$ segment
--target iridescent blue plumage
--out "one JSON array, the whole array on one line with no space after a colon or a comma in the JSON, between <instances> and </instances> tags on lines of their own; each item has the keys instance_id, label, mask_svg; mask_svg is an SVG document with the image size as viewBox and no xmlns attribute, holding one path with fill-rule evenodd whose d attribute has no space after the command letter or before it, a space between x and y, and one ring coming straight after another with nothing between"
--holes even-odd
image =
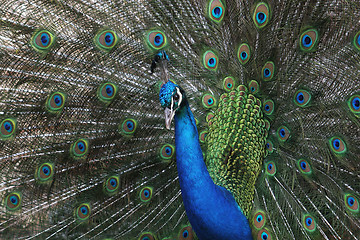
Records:
<instances>
[{"instance_id":1,"label":"iridescent blue plumage","mask_svg":"<svg viewBox=\"0 0 360 240\"><path fill-rule=\"evenodd\" d=\"M175 113L175 140L177 163L177 167L182 196L187 215L190 222L197 235L201 239L220 239L227 240L252 239L248 221L232 195L228 190L215 184L210 176L204 161L195 120L184 93L180 98L179 107L174 109ZM179 87L170 81L163 85L160 91L160 101L162 106L166 108L171 106L172 102L176 102L173 98L174 95L179 94Z\"/></svg>"}]
</instances>

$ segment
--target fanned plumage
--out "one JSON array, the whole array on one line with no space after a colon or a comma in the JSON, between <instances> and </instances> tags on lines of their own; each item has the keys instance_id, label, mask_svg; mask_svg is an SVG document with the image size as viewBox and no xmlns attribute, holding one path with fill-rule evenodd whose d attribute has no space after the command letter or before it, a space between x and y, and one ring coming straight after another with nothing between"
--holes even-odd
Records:
<instances>
[{"instance_id":1,"label":"fanned plumage","mask_svg":"<svg viewBox=\"0 0 360 240\"><path fill-rule=\"evenodd\" d=\"M183 204L176 163L181 159L176 150L183 143L174 141L174 133L165 129L163 109L159 103L161 83L170 79L184 91L195 118L204 159L214 183L230 191L248 220L254 239L360 239L360 76L360 6L357 1L323 0L284 1L196 0L144 0L90 1L2 0L0 6L1 19L0 26L0 177L0 239L196 239Z\"/></svg>"}]
</instances>

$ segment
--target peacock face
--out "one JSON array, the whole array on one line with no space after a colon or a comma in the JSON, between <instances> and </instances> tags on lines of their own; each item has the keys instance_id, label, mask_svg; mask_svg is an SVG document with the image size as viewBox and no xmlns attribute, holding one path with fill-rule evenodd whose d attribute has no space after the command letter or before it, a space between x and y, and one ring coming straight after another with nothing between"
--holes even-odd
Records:
<instances>
[{"instance_id":1,"label":"peacock face","mask_svg":"<svg viewBox=\"0 0 360 240\"><path fill-rule=\"evenodd\" d=\"M169 129L173 118L177 109L178 109L181 104L183 97L179 86L170 81L166 82L161 88L159 96L159 98L161 105L165 110L165 118L166 128Z\"/></svg>"}]
</instances>

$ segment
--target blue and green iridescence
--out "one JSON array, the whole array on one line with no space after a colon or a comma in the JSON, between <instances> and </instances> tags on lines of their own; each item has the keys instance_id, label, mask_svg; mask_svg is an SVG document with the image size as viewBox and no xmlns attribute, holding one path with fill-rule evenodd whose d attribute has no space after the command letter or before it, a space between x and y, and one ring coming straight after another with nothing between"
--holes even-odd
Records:
<instances>
[{"instance_id":1,"label":"blue and green iridescence","mask_svg":"<svg viewBox=\"0 0 360 240\"><path fill-rule=\"evenodd\" d=\"M140 190L139 197L141 201L141 202L146 203L150 201L152 197L153 189L152 187L144 187L144 188Z\"/></svg>"},{"instance_id":2,"label":"blue and green iridescence","mask_svg":"<svg viewBox=\"0 0 360 240\"><path fill-rule=\"evenodd\" d=\"M353 41L355 48L356 46L356 49L360 51L360 31L358 32L357 33L354 38L354 43Z\"/></svg>"},{"instance_id":3,"label":"blue and green iridescence","mask_svg":"<svg viewBox=\"0 0 360 240\"><path fill-rule=\"evenodd\" d=\"M274 176L276 173L276 166L274 161L270 161L270 162L265 163L265 170L266 174L270 176Z\"/></svg>"},{"instance_id":4,"label":"blue and green iridescence","mask_svg":"<svg viewBox=\"0 0 360 240\"><path fill-rule=\"evenodd\" d=\"M194 239L194 233L191 226L189 225L187 226L185 226L179 231L178 236L178 240L190 240Z\"/></svg>"},{"instance_id":5,"label":"blue and green iridescence","mask_svg":"<svg viewBox=\"0 0 360 240\"><path fill-rule=\"evenodd\" d=\"M202 131L199 133L199 139L200 143L205 143L206 142L206 138L208 134L208 131L206 130Z\"/></svg>"},{"instance_id":6,"label":"blue and green iridescence","mask_svg":"<svg viewBox=\"0 0 360 240\"><path fill-rule=\"evenodd\" d=\"M176 88L178 87L180 87L171 81L168 81L167 83L162 86L160 90L159 97L160 103L163 108L167 107L170 108L171 106L171 100L172 96L176 93Z\"/></svg>"},{"instance_id":7,"label":"blue and green iridescence","mask_svg":"<svg viewBox=\"0 0 360 240\"><path fill-rule=\"evenodd\" d=\"M302 174L306 176L310 176L311 175L313 171L311 165L307 160L303 159L299 159L297 162L297 165L299 170Z\"/></svg>"},{"instance_id":8,"label":"blue and green iridescence","mask_svg":"<svg viewBox=\"0 0 360 240\"><path fill-rule=\"evenodd\" d=\"M261 229L265 226L266 222L266 215L264 211L258 210L260 211L256 211L252 219L252 224L256 230L260 230Z\"/></svg>"},{"instance_id":9,"label":"blue and green iridescence","mask_svg":"<svg viewBox=\"0 0 360 240\"><path fill-rule=\"evenodd\" d=\"M89 204L87 203L82 203L84 204L80 204L75 211L75 215L77 219L77 220L81 221L85 221L89 219L91 212L91 208Z\"/></svg>"},{"instance_id":10,"label":"blue and green iridescence","mask_svg":"<svg viewBox=\"0 0 360 240\"><path fill-rule=\"evenodd\" d=\"M272 141L268 140L267 140L265 144L265 146L266 150L270 153L273 153L274 149L273 150L273 145Z\"/></svg>"},{"instance_id":11,"label":"blue and green iridescence","mask_svg":"<svg viewBox=\"0 0 360 240\"><path fill-rule=\"evenodd\" d=\"M143 232L138 239L139 240L156 240L155 235L153 233L149 232Z\"/></svg>"},{"instance_id":12,"label":"blue and green iridescence","mask_svg":"<svg viewBox=\"0 0 360 240\"><path fill-rule=\"evenodd\" d=\"M249 84L249 89L250 93L255 94L257 94L259 90L259 85L257 81L253 80L251 80Z\"/></svg>"},{"instance_id":13,"label":"blue and green iridescence","mask_svg":"<svg viewBox=\"0 0 360 240\"><path fill-rule=\"evenodd\" d=\"M265 229L260 230L257 235L257 239L260 240L270 240L272 237L272 235L271 235L269 230L267 228L263 228Z\"/></svg>"},{"instance_id":14,"label":"blue and green iridescence","mask_svg":"<svg viewBox=\"0 0 360 240\"><path fill-rule=\"evenodd\" d=\"M254 198L255 183L262 168L265 154L265 145L267 134L266 126L260 100L250 93L245 85L240 85L235 90L222 94L218 100L217 109L210 115L209 124L209 128L205 143L208 147L206 154L206 160L209 172L216 185L222 186L232 192L244 214L249 217L252 207L252 202ZM212 99L203 97L203 105L207 103L207 99Z\"/></svg>"},{"instance_id":15,"label":"blue and green iridescence","mask_svg":"<svg viewBox=\"0 0 360 240\"><path fill-rule=\"evenodd\" d=\"M46 182L47 182L53 178L54 172L54 165L51 163L42 163L38 168L35 175L38 181L43 183Z\"/></svg>"},{"instance_id":16,"label":"blue and green iridescence","mask_svg":"<svg viewBox=\"0 0 360 240\"><path fill-rule=\"evenodd\" d=\"M104 183L104 190L107 195L112 195L116 193L119 189L119 186L120 180L119 176L115 175L113 175L106 179L106 181Z\"/></svg>"},{"instance_id":17,"label":"blue and green iridescence","mask_svg":"<svg viewBox=\"0 0 360 240\"><path fill-rule=\"evenodd\" d=\"M315 231L316 231L317 225L315 219L309 214L304 214L302 220L303 227L307 230L305 231L307 231L311 233Z\"/></svg>"},{"instance_id":18,"label":"blue and green iridescence","mask_svg":"<svg viewBox=\"0 0 360 240\"><path fill-rule=\"evenodd\" d=\"M245 64L249 61L251 55L249 54L251 54L249 45L245 43L244 43L239 46L237 55L240 62L240 63L244 65Z\"/></svg>"},{"instance_id":19,"label":"blue and green iridescence","mask_svg":"<svg viewBox=\"0 0 360 240\"><path fill-rule=\"evenodd\" d=\"M330 148L333 152L333 153L341 155L342 154L346 153L347 149L346 144L340 137L333 137L329 139L329 142Z\"/></svg>"},{"instance_id":20,"label":"blue and green iridescence","mask_svg":"<svg viewBox=\"0 0 360 240\"><path fill-rule=\"evenodd\" d=\"M30 41L31 46L37 51L41 53L45 53L49 51L54 44L55 42L55 37L50 31L46 30L40 30L35 32Z\"/></svg>"},{"instance_id":21,"label":"blue and green iridescence","mask_svg":"<svg viewBox=\"0 0 360 240\"><path fill-rule=\"evenodd\" d=\"M263 105L263 109L265 114L267 115L271 115L273 114L275 105L273 101L271 100L266 100Z\"/></svg>"},{"instance_id":22,"label":"blue and green iridescence","mask_svg":"<svg viewBox=\"0 0 360 240\"><path fill-rule=\"evenodd\" d=\"M203 106L207 109L210 109L216 107L216 102L217 104L215 97L211 94L210 94L207 93L202 96L202 102Z\"/></svg>"},{"instance_id":23,"label":"blue and green iridescence","mask_svg":"<svg viewBox=\"0 0 360 240\"><path fill-rule=\"evenodd\" d=\"M275 70L275 65L272 61L268 61L268 63L267 61L262 69L262 79L265 81L269 81L273 79Z\"/></svg>"},{"instance_id":24,"label":"blue and green iridescence","mask_svg":"<svg viewBox=\"0 0 360 240\"><path fill-rule=\"evenodd\" d=\"M270 19L270 9L268 5L264 2L261 2L256 5L255 10L253 16L253 20L254 22L256 27L260 29L266 26L268 23Z\"/></svg>"},{"instance_id":25,"label":"blue and green iridescence","mask_svg":"<svg viewBox=\"0 0 360 240\"><path fill-rule=\"evenodd\" d=\"M158 30L153 30L149 32L148 32L146 36L146 41L148 46L153 50L159 50L163 48L167 45L167 40L166 36L162 31Z\"/></svg>"},{"instance_id":26,"label":"blue and green iridescence","mask_svg":"<svg viewBox=\"0 0 360 240\"><path fill-rule=\"evenodd\" d=\"M86 157L88 153L89 148L89 144L88 140L82 138L80 139L79 139L72 144L70 150L71 154L74 159L82 159L86 158Z\"/></svg>"},{"instance_id":27,"label":"blue and green iridescence","mask_svg":"<svg viewBox=\"0 0 360 240\"><path fill-rule=\"evenodd\" d=\"M217 56L213 51L209 50L210 51L206 51L203 55L203 64L206 69L214 71L217 69L219 61Z\"/></svg>"},{"instance_id":28,"label":"blue and green iridescence","mask_svg":"<svg viewBox=\"0 0 360 240\"><path fill-rule=\"evenodd\" d=\"M6 140L11 139L14 135L17 127L17 123L16 119L11 118L7 118L7 119L2 120L0 124L0 137L2 140Z\"/></svg>"},{"instance_id":29,"label":"blue and green iridescence","mask_svg":"<svg viewBox=\"0 0 360 240\"><path fill-rule=\"evenodd\" d=\"M304 31L301 35L299 40L300 44L300 49L305 52L309 52L314 50L317 44L318 40L318 33L316 29L311 29Z\"/></svg>"},{"instance_id":30,"label":"blue and green iridescence","mask_svg":"<svg viewBox=\"0 0 360 240\"><path fill-rule=\"evenodd\" d=\"M221 0L211 0L208 5L208 15L212 21L217 22L215 23L219 23L222 21L225 14L225 7Z\"/></svg>"},{"instance_id":31,"label":"blue and green iridescence","mask_svg":"<svg viewBox=\"0 0 360 240\"><path fill-rule=\"evenodd\" d=\"M97 91L97 95L100 101L107 103L110 103L115 97L118 89L116 85L111 83L105 83L101 85L100 85Z\"/></svg>"},{"instance_id":32,"label":"blue and green iridescence","mask_svg":"<svg viewBox=\"0 0 360 240\"><path fill-rule=\"evenodd\" d=\"M4 202L7 209L7 210L12 211L18 210L21 206L22 198L22 196L20 192L10 192L5 198Z\"/></svg>"},{"instance_id":33,"label":"blue and green iridescence","mask_svg":"<svg viewBox=\"0 0 360 240\"><path fill-rule=\"evenodd\" d=\"M311 95L308 91L304 90L298 90L294 95L294 101L296 105L300 107L304 107L308 105L311 99Z\"/></svg>"},{"instance_id":34,"label":"blue and green iridescence","mask_svg":"<svg viewBox=\"0 0 360 240\"><path fill-rule=\"evenodd\" d=\"M173 158L175 151L175 147L173 145L169 144L166 144L162 146L160 150L160 157L164 160L169 160Z\"/></svg>"},{"instance_id":35,"label":"blue and green iridescence","mask_svg":"<svg viewBox=\"0 0 360 240\"><path fill-rule=\"evenodd\" d=\"M236 84L237 84L235 80L232 76L227 76L229 77L225 77L223 81L223 89L228 92L229 92L235 89L236 88Z\"/></svg>"},{"instance_id":36,"label":"blue and green iridescence","mask_svg":"<svg viewBox=\"0 0 360 240\"><path fill-rule=\"evenodd\" d=\"M354 94L356 95L351 96L347 102L348 106L350 110L355 116L360 117L360 95L358 94Z\"/></svg>"},{"instance_id":37,"label":"blue and green iridescence","mask_svg":"<svg viewBox=\"0 0 360 240\"><path fill-rule=\"evenodd\" d=\"M360 211L360 206L358 198L353 194L347 193L344 195L344 199L345 205L348 211L349 211L353 214L359 215Z\"/></svg>"},{"instance_id":38,"label":"blue and green iridescence","mask_svg":"<svg viewBox=\"0 0 360 240\"><path fill-rule=\"evenodd\" d=\"M290 136L290 131L286 126L282 126L278 128L277 133L278 140L281 142L285 142Z\"/></svg>"},{"instance_id":39,"label":"blue and green iridescence","mask_svg":"<svg viewBox=\"0 0 360 240\"><path fill-rule=\"evenodd\" d=\"M127 118L129 119L125 119L119 126L119 130L122 135L127 136L132 136L135 132L137 128L138 124L136 120L131 118Z\"/></svg>"},{"instance_id":40,"label":"blue and green iridescence","mask_svg":"<svg viewBox=\"0 0 360 240\"><path fill-rule=\"evenodd\" d=\"M114 31L110 30L104 30L99 32L98 32L94 38L95 45L101 50L107 52L112 50L116 45L118 41L118 39L117 35Z\"/></svg>"},{"instance_id":41,"label":"blue and green iridescence","mask_svg":"<svg viewBox=\"0 0 360 240\"><path fill-rule=\"evenodd\" d=\"M64 107L66 100L66 96L64 93L60 92L55 92L51 94L50 94L47 99L46 102L46 110L51 113L59 113Z\"/></svg>"}]
</instances>

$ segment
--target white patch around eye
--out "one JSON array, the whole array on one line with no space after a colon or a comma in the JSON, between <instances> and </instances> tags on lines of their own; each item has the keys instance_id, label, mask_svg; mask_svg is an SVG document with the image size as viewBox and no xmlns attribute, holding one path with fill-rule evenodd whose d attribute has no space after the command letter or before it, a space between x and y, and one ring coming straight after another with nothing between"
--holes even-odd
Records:
<instances>
[{"instance_id":1,"label":"white patch around eye","mask_svg":"<svg viewBox=\"0 0 360 240\"><path fill-rule=\"evenodd\" d=\"M170 110L173 111L174 101L173 97L171 97L171 103Z\"/></svg>"},{"instance_id":2,"label":"white patch around eye","mask_svg":"<svg viewBox=\"0 0 360 240\"><path fill-rule=\"evenodd\" d=\"M178 102L177 107L179 107L182 101L182 95L179 88L176 88L178 96L179 96L179 98Z\"/></svg>"}]
</instances>

